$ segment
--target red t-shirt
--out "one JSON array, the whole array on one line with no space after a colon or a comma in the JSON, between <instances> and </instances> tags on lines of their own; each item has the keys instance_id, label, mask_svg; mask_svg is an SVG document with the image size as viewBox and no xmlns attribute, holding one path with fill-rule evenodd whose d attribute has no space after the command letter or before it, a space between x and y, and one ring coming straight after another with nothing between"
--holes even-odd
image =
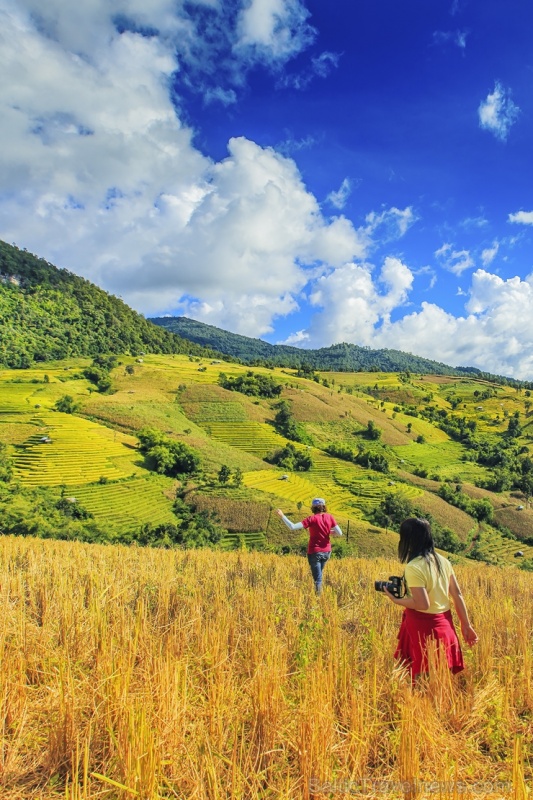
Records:
<instances>
[{"instance_id":1,"label":"red t-shirt","mask_svg":"<svg viewBox=\"0 0 533 800\"><path fill-rule=\"evenodd\" d=\"M312 515L302 521L303 527L309 530L309 540L307 553L327 552L331 551L330 533L331 529L335 527L337 523L331 514L325 512Z\"/></svg>"}]
</instances>

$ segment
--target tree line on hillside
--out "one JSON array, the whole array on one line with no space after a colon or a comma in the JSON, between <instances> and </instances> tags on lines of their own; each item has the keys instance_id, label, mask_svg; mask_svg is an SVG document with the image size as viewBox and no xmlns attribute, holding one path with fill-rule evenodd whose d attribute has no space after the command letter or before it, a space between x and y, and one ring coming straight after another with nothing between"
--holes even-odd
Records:
<instances>
[{"instance_id":1,"label":"tree line on hillside","mask_svg":"<svg viewBox=\"0 0 533 800\"><path fill-rule=\"evenodd\" d=\"M313 377L314 370L341 372L408 372L416 374L432 374L462 377L469 376L495 381L513 386L523 386L533 388L533 384L484 372L475 367L467 366L452 367L448 365L401 351L386 349L375 350L345 342L318 349L305 349L284 345L273 345L262 340L232 333L187 317L154 317L152 322L191 341L216 350L251 366L284 367L306 371L305 377Z\"/></svg>"},{"instance_id":2,"label":"tree line on hillside","mask_svg":"<svg viewBox=\"0 0 533 800\"><path fill-rule=\"evenodd\" d=\"M207 358L221 355L188 341L152 323L126 305L122 300L107 293L88 281L14 246L0 241L0 325L2 332L0 343L0 365L13 368L28 368L35 362L43 362L77 356L95 356L102 353L141 355L145 352L156 353L187 353Z\"/></svg>"},{"instance_id":3,"label":"tree line on hillside","mask_svg":"<svg viewBox=\"0 0 533 800\"><path fill-rule=\"evenodd\" d=\"M236 334L184 317L156 317L151 320L166 329L204 346L210 347L251 365L280 366L302 369L306 369L312 373L316 369L324 371L383 371L394 372L406 370L417 373L429 373L449 375L465 375L465 370L457 369L441 363L399 351L384 349L376 350L347 343L339 343L330 347L313 350L306 350L284 345L272 345L261 340ZM471 374L476 374L480 371L472 369Z\"/></svg>"}]
</instances>

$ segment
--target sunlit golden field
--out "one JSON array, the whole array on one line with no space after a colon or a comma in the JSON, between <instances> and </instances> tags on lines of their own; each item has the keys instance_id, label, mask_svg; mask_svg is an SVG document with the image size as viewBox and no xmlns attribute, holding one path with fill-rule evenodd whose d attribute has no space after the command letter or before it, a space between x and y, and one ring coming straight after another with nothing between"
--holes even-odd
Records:
<instances>
[{"instance_id":1,"label":"sunlit golden field","mask_svg":"<svg viewBox=\"0 0 533 800\"><path fill-rule=\"evenodd\" d=\"M296 798L342 796L495 797L526 798L532 777L533 711L532 655L533 575L474 564L456 568L481 644L466 653L467 669L459 678L434 673L427 689L414 689L392 659L401 612L373 589L373 581L399 571L396 562L348 559L328 563L323 597L315 600L305 558L260 553L201 551L163 551L1 537L0 541L1 649L0 691L2 736L0 797L4 800L35 798L132 798Z\"/></svg>"}]
</instances>

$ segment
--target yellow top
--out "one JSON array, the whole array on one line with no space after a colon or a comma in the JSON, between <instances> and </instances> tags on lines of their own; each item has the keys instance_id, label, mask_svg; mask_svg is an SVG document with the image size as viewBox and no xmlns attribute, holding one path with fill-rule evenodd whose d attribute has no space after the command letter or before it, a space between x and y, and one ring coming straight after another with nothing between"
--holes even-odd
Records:
<instances>
[{"instance_id":1,"label":"yellow top","mask_svg":"<svg viewBox=\"0 0 533 800\"><path fill-rule=\"evenodd\" d=\"M405 578L408 588L426 588L431 606L424 613L436 614L450 610L449 591L450 578L453 573L452 564L445 558L437 553L437 558L441 567L441 576L438 572L433 557L430 555L430 564L421 556L415 558L408 562L405 569Z\"/></svg>"}]
</instances>

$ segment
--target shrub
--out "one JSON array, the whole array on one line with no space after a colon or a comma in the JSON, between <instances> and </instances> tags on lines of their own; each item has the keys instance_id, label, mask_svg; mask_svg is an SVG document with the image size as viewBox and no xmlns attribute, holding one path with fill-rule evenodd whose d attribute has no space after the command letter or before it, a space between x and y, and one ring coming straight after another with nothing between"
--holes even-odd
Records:
<instances>
[{"instance_id":1,"label":"shrub","mask_svg":"<svg viewBox=\"0 0 533 800\"><path fill-rule=\"evenodd\" d=\"M313 464L311 456L307 453L298 450L289 442L284 448L277 450L266 457L265 460L269 463L274 464L284 469L292 471L306 471L310 470Z\"/></svg>"},{"instance_id":2,"label":"shrub","mask_svg":"<svg viewBox=\"0 0 533 800\"><path fill-rule=\"evenodd\" d=\"M195 474L200 470L200 457L193 448L181 442L174 440L157 429L143 428L138 435L141 450L146 456L148 463L159 473L172 477Z\"/></svg>"},{"instance_id":3,"label":"shrub","mask_svg":"<svg viewBox=\"0 0 533 800\"><path fill-rule=\"evenodd\" d=\"M248 371L245 375L241 375L234 378L228 376L224 373L219 373L219 385L228 390L233 391L237 391L249 396L258 396L266 398L273 398L279 396L282 389L282 385L276 382L272 377L254 373L253 371Z\"/></svg>"},{"instance_id":4,"label":"shrub","mask_svg":"<svg viewBox=\"0 0 533 800\"><path fill-rule=\"evenodd\" d=\"M63 413L72 414L76 412L79 408L79 404L75 402L73 397L69 395L65 395L56 401L55 406L54 406L56 410Z\"/></svg>"}]
</instances>

